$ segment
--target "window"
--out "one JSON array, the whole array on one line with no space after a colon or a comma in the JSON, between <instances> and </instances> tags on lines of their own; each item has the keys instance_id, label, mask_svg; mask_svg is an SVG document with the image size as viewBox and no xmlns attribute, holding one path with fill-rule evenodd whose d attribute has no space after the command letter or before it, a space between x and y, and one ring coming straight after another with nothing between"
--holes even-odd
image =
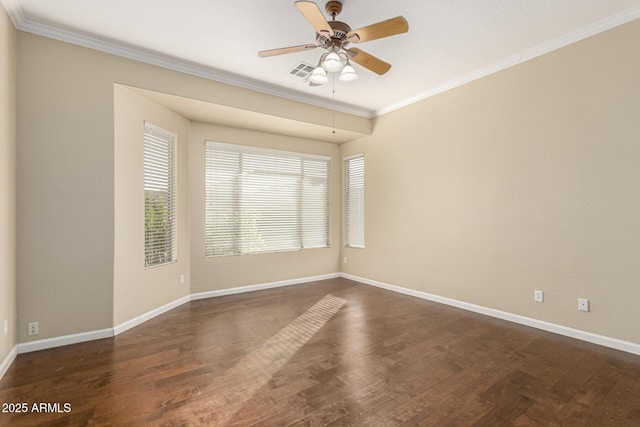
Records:
<instances>
[{"instance_id":1,"label":"window","mask_svg":"<svg viewBox=\"0 0 640 427\"><path fill-rule=\"evenodd\" d=\"M176 206L176 138L175 134L145 122L144 133L144 176L145 210L145 268L166 264L176 261L177 257Z\"/></svg>"},{"instance_id":2,"label":"window","mask_svg":"<svg viewBox=\"0 0 640 427\"><path fill-rule=\"evenodd\" d=\"M329 222L328 183L330 159L325 156L312 155L206 141L205 188L205 256L220 256L329 247Z\"/></svg>"},{"instance_id":3,"label":"window","mask_svg":"<svg viewBox=\"0 0 640 427\"><path fill-rule=\"evenodd\" d=\"M364 238L364 156L361 154L345 159L345 231L345 247L364 248L365 243Z\"/></svg>"}]
</instances>

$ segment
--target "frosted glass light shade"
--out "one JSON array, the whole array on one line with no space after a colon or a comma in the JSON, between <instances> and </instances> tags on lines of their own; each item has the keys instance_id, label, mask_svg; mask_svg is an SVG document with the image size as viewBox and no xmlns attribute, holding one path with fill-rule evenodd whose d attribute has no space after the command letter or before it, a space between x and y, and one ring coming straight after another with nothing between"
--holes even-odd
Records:
<instances>
[{"instance_id":1,"label":"frosted glass light shade","mask_svg":"<svg viewBox=\"0 0 640 427\"><path fill-rule=\"evenodd\" d=\"M356 80L359 77L356 72L354 68L349 64L347 64L342 70L340 75L339 78L340 81L348 82Z\"/></svg>"},{"instance_id":2,"label":"frosted glass light shade","mask_svg":"<svg viewBox=\"0 0 640 427\"><path fill-rule=\"evenodd\" d=\"M343 64L339 56L336 52L330 52L325 58L322 63L322 67L327 71L331 72L335 72L339 71L343 68Z\"/></svg>"},{"instance_id":3,"label":"frosted glass light shade","mask_svg":"<svg viewBox=\"0 0 640 427\"><path fill-rule=\"evenodd\" d=\"M312 72L309 78L310 81L315 84L324 84L328 83L328 78L325 70L321 67L316 67Z\"/></svg>"}]
</instances>

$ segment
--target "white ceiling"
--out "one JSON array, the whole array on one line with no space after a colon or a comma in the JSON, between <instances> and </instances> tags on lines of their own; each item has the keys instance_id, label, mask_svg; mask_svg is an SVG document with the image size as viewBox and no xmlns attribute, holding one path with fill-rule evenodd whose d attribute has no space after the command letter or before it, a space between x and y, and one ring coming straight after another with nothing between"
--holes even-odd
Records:
<instances>
[{"instance_id":1,"label":"white ceiling","mask_svg":"<svg viewBox=\"0 0 640 427\"><path fill-rule=\"evenodd\" d=\"M19 29L83 45L261 91L361 115L372 117L539 55L640 17L640 0L413 0L391 1L369 0L344 0L344 9L338 19L356 28L401 15L409 21L409 33L357 45L362 49L394 65L386 75L379 76L355 64L361 79L351 83L335 82L335 95L330 84L320 87L309 87L288 72L299 62L316 63L321 51L317 49L270 58L258 58L257 51L314 42L316 33L290 0L135 0L1 0ZM324 1L317 1L320 7L324 12Z\"/></svg>"}]
</instances>

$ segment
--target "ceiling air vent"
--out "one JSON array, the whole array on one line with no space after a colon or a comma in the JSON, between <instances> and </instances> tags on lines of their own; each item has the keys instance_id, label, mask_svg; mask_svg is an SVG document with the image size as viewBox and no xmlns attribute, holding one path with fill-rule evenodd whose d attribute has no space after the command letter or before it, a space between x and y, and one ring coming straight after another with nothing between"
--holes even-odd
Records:
<instances>
[{"instance_id":1,"label":"ceiling air vent","mask_svg":"<svg viewBox=\"0 0 640 427\"><path fill-rule=\"evenodd\" d=\"M292 75L297 76L303 79L304 80L306 80L311 73L315 67L312 65L307 63L301 62L288 72Z\"/></svg>"}]
</instances>

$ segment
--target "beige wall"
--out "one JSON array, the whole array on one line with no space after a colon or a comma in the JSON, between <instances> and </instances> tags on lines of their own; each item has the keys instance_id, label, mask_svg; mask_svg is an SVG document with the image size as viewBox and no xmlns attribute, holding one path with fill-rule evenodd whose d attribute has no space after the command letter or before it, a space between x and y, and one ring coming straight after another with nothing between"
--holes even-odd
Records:
<instances>
[{"instance_id":1,"label":"beige wall","mask_svg":"<svg viewBox=\"0 0 640 427\"><path fill-rule=\"evenodd\" d=\"M196 293L321 275L339 272L338 258L340 251L340 167L339 146L335 144L269 134L235 128L193 122L191 130L190 164L191 200L191 220L192 292ZM204 153L206 140L257 146L282 150L331 156L330 195L330 248L304 250L278 253L206 258L204 254Z\"/></svg>"},{"instance_id":2,"label":"beige wall","mask_svg":"<svg viewBox=\"0 0 640 427\"><path fill-rule=\"evenodd\" d=\"M332 177L339 177L341 156L365 152L367 181L366 250L342 250L349 261L344 272L639 343L635 302L640 272L635 256L640 248L640 231L636 213L640 211L640 193L634 190L640 177L639 112L639 22L632 23L376 119L373 136L341 146L199 123L188 128L189 181L190 293L333 273L340 269L340 179L332 180L331 249L210 259L203 258L202 160L203 140L209 139L332 155ZM17 222L18 342L110 328L184 293L175 279L181 267L156 277L141 275L124 256L135 250L122 233L140 226L124 184L133 159L123 154L131 148L113 140L130 124L121 107L126 98L137 103L136 113L158 114L168 123L185 121L129 93L114 93L114 82L312 123L326 121L326 110L182 74L25 33L19 32L17 70ZM587 314L576 311L578 296L590 298L593 312ZM26 322L40 321L40 336L26 337ZM533 303L533 289L545 290L545 304ZM165 291L153 296L152 281L160 280ZM11 107L0 119L11 121ZM136 218L120 216L121 207ZM11 225L11 212L0 226ZM11 43L2 51L11 58Z\"/></svg>"},{"instance_id":3,"label":"beige wall","mask_svg":"<svg viewBox=\"0 0 640 427\"><path fill-rule=\"evenodd\" d=\"M114 101L115 121L114 125L115 145L114 177L115 181L114 254L114 289L113 313L115 326L189 294L189 170L189 120L145 98L126 87L114 85ZM177 262L149 269L144 269L144 225L143 152L143 137L145 120L177 134L177 180L178 186L177 225L178 257ZM184 275L184 283L180 282L180 275Z\"/></svg>"},{"instance_id":4,"label":"beige wall","mask_svg":"<svg viewBox=\"0 0 640 427\"><path fill-rule=\"evenodd\" d=\"M636 21L381 117L376 120L373 136L342 146L342 156L364 151L366 161L366 250L343 250L349 261L342 269L348 273L640 344L640 312L636 304L640 294L640 219L640 83L640 21ZM578 296L591 299L591 313L577 311ZM533 302L534 288L545 291L544 304Z\"/></svg>"},{"instance_id":5,"label":"beige wall","mask_svg":"<svg viewBox=\"0 0 640 427\"><path fill-rule=\"evenodd\" d=\"M113 84L108 78L110 62L101 59L102 55L20 32L18 39L18 131L17 170L18 192L17 217L18 255L17 269L18 291L18 337L21 342L107 328L112 325L113 283L113 193ZM35 321L40 322L40 335L28 338L26 324Z\"/></svg>"},{"instance_id":6,"label":"beige wall","mask_svg":"<svg viewBox=\"0 0 640 427\"><path fill-rule=\"evenodd\" d=\"M118 126L128 127L127 108L122 106L123 92L114 97L114 83L166 93L310 123L330 123L333 115L330 111L129 60L23 32L18 32L18 204L17 243L18 318L19 342L23 342L114 327L185 292L177 283L183 266L156 270L142 276L125 256L138 250L129 245L123 230L134 230L140 218L126 202L132 196L125 190L116 192L115 185L124 190L129 173L136 174L131 167L125 173L119 166L135 160L118 150L129 149L119 135L115 146L114 119L118 117ZM339 219L335 211L333 217L333 249L320 251L320 257L297 254L264 256L257 262L242 263L242 270L262 271L263 259L277 259L275 263L269 263L264 274L243 276L228 284L246 284L336 271ZM325 147L319 150L338 152L337 146L253 132L253 142L271 144L280 139L291 149ZM136 97L140 104L132 111L139 119L142 112L156 114L183 127L184 121ZM200 274L197 289L202 291L226 286L226 278L202 278L202 271L194 266L195 273ZM364 119L339 113L336 121L346 130L362 131ZM40 335L33 337L26 336L26 323L40 321ZM161 280L164 291L156 295L151 282ZM119 213L121 208L133 217L127 219ZM206 134L214 139L218 133ZM187 281L190 272L184 271ZM284 267L292 269L284 274Z\"/></svg>"},{"instance_id":7,"label":"beige wall","mask_svg":"<svg viewBox=\"0 0 640 427\"><path fill-rule=\"evenodd\" d=\"M16 131L16 32L4 9L0 5L0 365L16 344L15 330L16 324L16 251L15 221L16 203L16 169L15 165ZM5 336L3 327L5 319L8 323L8 331Z\"/></svg>"}]
</instances>

